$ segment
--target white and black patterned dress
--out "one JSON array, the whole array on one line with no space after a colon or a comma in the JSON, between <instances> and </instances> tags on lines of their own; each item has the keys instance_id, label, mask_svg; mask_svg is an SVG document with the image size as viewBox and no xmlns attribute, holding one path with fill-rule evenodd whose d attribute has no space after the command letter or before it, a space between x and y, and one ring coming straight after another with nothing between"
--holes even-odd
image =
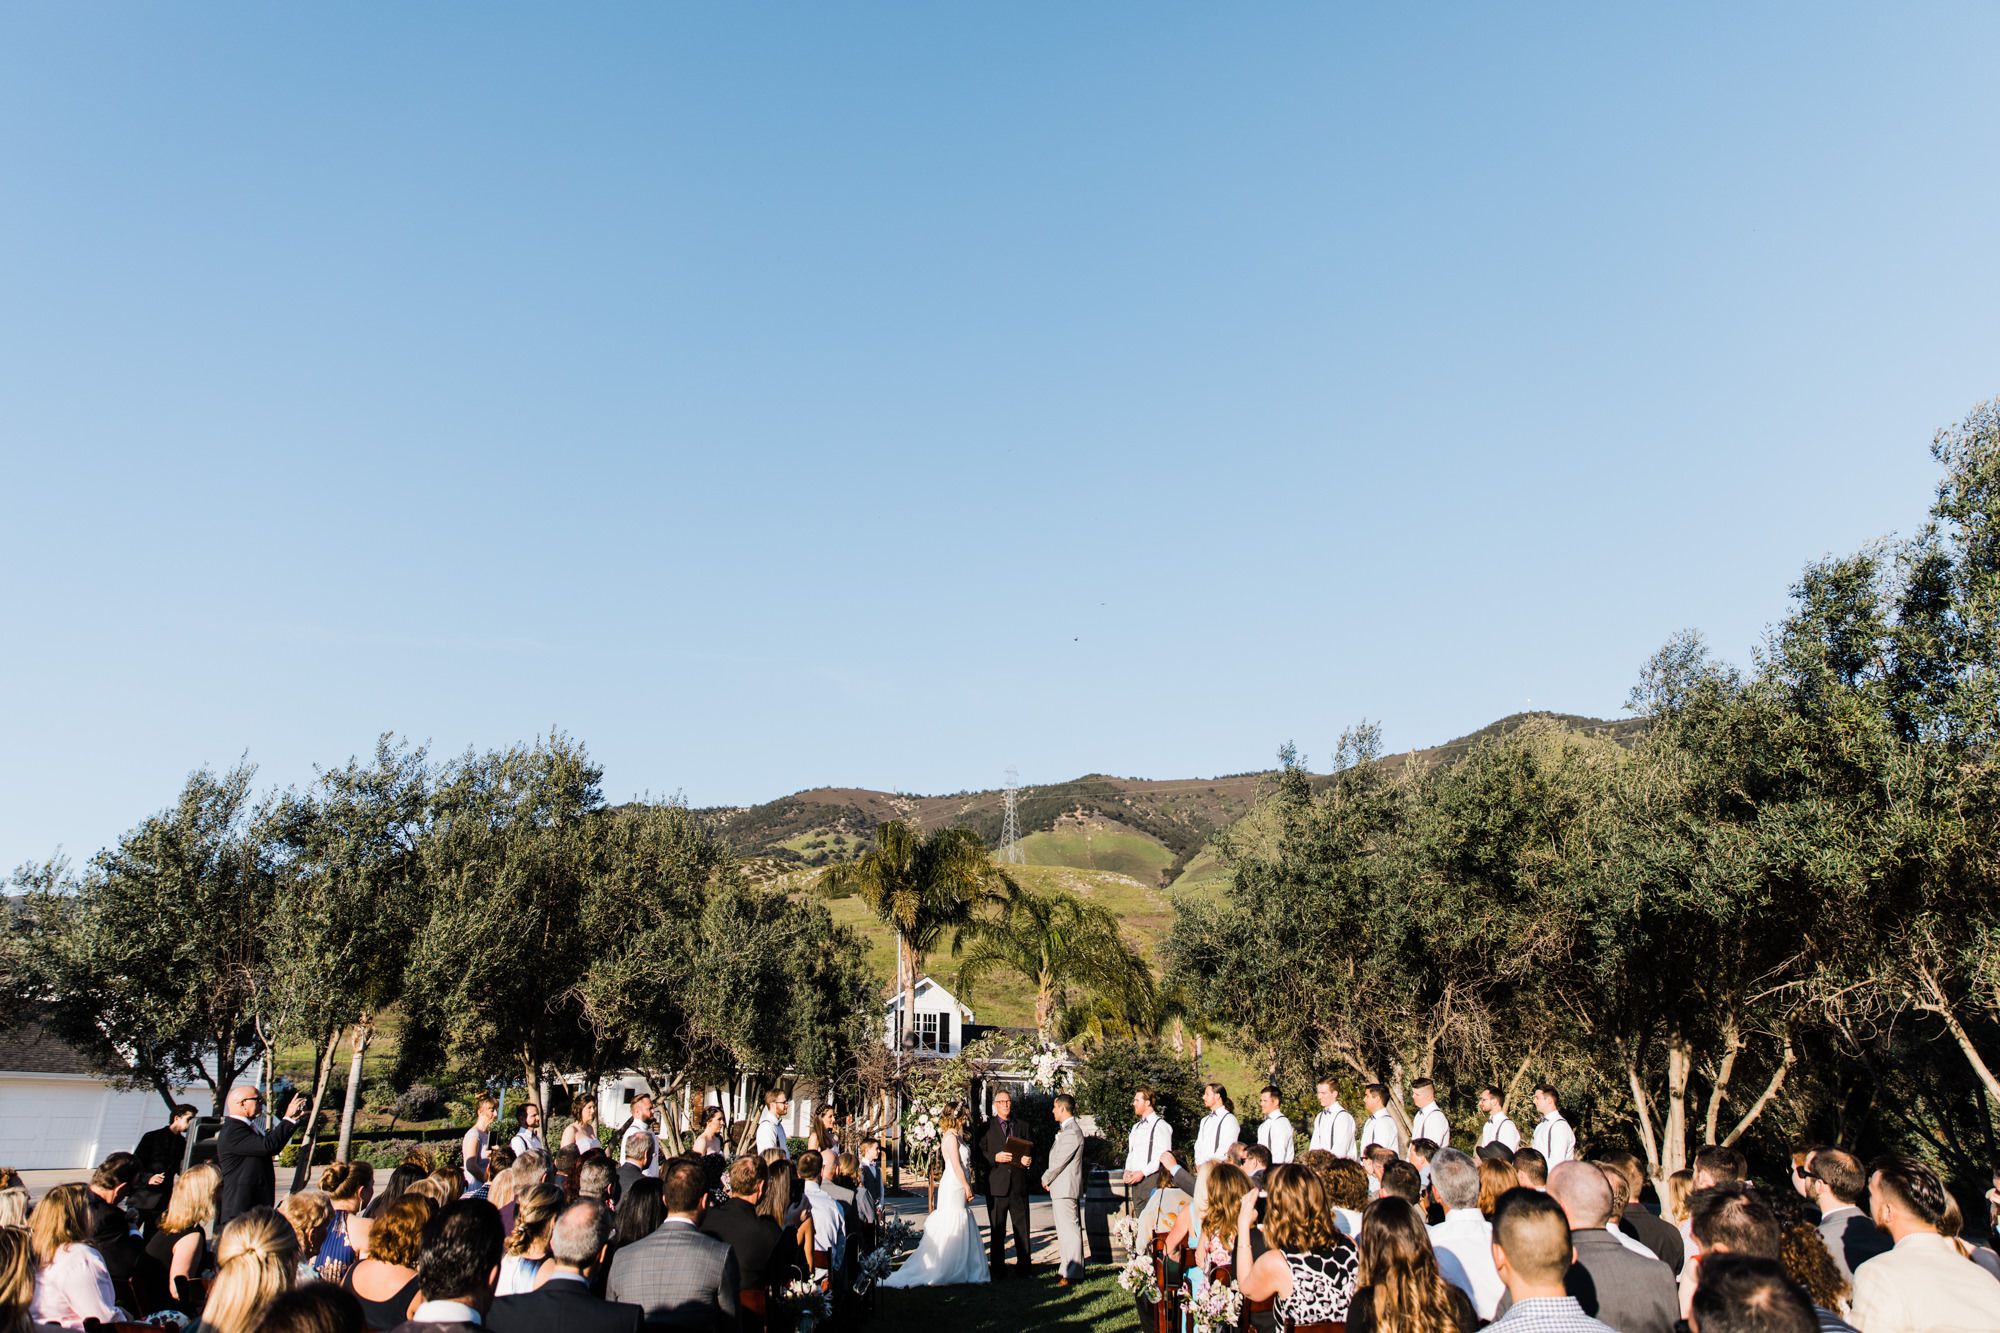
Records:
<instances>
[{"instance_id":1,"label":"white and black patterned dress","mask_svg":"<svg viewBox=\"0 0 2000 1333\"><path fill-rule=\"evenodd\" d=\"M1293 1278L1291 1295L1277 1299L1274 1311L1281 1323L1304 1324L1345 1322L1356 1286L1359 1252L1350 1244L1342 1244L1331 1250L1283 1254Z\"/></svg>"}]
</instances>

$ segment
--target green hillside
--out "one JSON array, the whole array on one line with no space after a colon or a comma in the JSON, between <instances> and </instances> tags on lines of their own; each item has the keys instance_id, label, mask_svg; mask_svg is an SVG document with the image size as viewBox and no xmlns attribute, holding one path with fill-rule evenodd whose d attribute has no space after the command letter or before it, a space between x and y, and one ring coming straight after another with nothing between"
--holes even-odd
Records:
<instances>
[{"instance_id":1,"label":"green hillside","mask_svg":"<svg viewBox=\"0 0 2000 1333\"><path fill-rule=\"evenodd\" d=\"M1175 853L1154 839L1112 823L1066 823L1051 831L1034 833L1020 840L1027 864L1034 866L1060 866L1113 872L1145 884L1158 884L1161 873L1176 861Z\"/></svg>"}]
</instances>

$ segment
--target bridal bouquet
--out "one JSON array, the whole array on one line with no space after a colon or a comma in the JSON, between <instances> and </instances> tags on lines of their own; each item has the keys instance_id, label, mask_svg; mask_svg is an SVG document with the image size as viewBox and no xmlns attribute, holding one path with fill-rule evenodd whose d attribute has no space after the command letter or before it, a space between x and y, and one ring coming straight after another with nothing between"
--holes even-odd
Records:
<instances>
[{"instance_id":1,"label":"bridal bouquet","mask_svg":"<svg viewBox=\"0 0 2000 1333\"><path fill-rule=\"evenodd\" d=\"M1155 1303L1161 1300L1162 1294L1156 1279L1152 1259L1145 1255L1134 1255L1120 1270L1117 1281L1121 1289L1143 1301Z\"/></svg>"},{"instance_id":2,"label":"bridal bouquet","mask_svg":"<svg viewBox=\"0 0 2000 1333\"><path fill-rule=\"evenodd\" d=\"M911 1108L913 1112L907 1134L910 1142L917 1146L927 1148L937 1143L941 1136L940 1121L944 1113L943 1104L929 1106L919 1105Z\"/></svg>"},{"instance_id":3,"label":"bridal bouquet","mask_svg":"<svg viewBox=\"0 0 2000 1333\"><path fill-rule=\"evenodd\" d=\"M1193 1322L1195 1333L1223 1333L1237 1326L1242 1306L1241 1292L1234 1282L1225 1283L1207 1281L1191 1284L1187 1292L1186 1307Z\"/></svg>"}]
</instances>

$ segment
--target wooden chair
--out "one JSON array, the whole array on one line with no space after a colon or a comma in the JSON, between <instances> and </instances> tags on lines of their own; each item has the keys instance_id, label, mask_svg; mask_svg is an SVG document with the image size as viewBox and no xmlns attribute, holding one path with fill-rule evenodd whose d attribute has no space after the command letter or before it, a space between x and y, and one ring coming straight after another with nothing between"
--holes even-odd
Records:
<instances>
[{"instance_id":1,"label":"wooden chair","mask_svg":"<svg viewBox=\"0 0 2000 1333\"><path fill-rule=\"evenodd\" d=\"M85 1333L161 1333L160 1326L148 1323L135 1321L116 1321L105 1323L86 1316L84 1323Z\"/></svg>"},{"instance_id":2,"label":"wooden chair","mask_svg":"<svg viewBox=\"0 0 2000 1333\"><path fill-rule=\"evenodd\" d=\"M1286 1333L1345 1333L1345 1321L1318 1322L1299 1324L1286 1321L1283 1326Z\"/></svg>"},{"instance_id":3,"label":"wooden chair","mask_svg":"<svg viewBox=\"0 0 2000 1333\"><path fill-rule=\"evenodd\" d=\"M212 1284L212 1279L189 1276L185 1276L176 1280L176 1300L181 1309L190 1319L199 1320L205 1308Z\"/></svg>"},{"instance_id":4,"label":"wooden chair","mask_svg":"<svg viewBox=\"0 0 2000 1333\"><path fill-rule=\"evenodd\" d=\"M739 1303L743 1316L742 1327L749 1333L763 1333L767 1326L769 1296L766 1288L743 1288L739 1292Z\"/></svg>"},{"instance_id":5,"label":"wooden chair","mask_svg":"<svg viewBox=\"0 0 2000 1333\"><path fill-rule=\"evenodd\" d=\"M1253 1301L1246 1296L1243 1301L1239 1318L1239 1328L1242 1333L1253 1333L1254 1326L1251 1320L1251 1314L1271 1313L1275 1304L1275 1296Z\"/></svg>"},{"instance_id":6,"label":"wooden chair","mask_svg":"<svg viewBox=\"0 0 2000 1333\"><path fill-rule=\"evenodd\" d=\"M137 1278L132 1276L113 1279L114 1297L119 1308L141 1317L149 1312L149 1304L140 1288Z\"/></svg>"}]
</instances>

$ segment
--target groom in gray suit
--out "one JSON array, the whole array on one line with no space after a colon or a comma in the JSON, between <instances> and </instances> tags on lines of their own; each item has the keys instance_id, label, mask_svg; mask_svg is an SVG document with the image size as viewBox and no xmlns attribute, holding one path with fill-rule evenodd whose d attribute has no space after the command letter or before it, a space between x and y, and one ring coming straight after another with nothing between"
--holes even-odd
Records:
<instances>
[{"instance_id":1,"label":"groom in gray suit","mask_svg":"<svg viewBox=\"0 0 2000 1333\"><path fill-rule=\"evenodd\" d=\"M1050 1196L1059 1250L1059 1286L1068 1286L1074 1280L1081 1280L1084 1270L1084 1248L1082 1210L1084 1182L1084 1140L1081 1127L1075 1118L1075 1100L1067 1093L1054 1097L1054 1115L1058 1123L1057 1134L1042 1181Z\"/></svg>"}]
</instances>

